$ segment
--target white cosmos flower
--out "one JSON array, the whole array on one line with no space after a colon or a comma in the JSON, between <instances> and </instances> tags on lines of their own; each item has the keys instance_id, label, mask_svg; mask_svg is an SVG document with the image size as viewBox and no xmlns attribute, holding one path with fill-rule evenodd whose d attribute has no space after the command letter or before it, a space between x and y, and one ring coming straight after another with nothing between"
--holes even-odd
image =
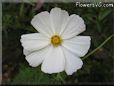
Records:
<instances>
[{"instance_id":1,"label":"white cosmos flower","mask_svg":"<svg viewBox=\"0 0 114 86\"><path fill-rule=\"evenodd\" d=\"M41 69L42 71L46 73L52 74L53 73L58 73L64 71L68 74L66 75L71 75L75 72L82 67L83 63L80 57L82 57L87 53L89 48L90 48L90 36L76 36L78 35L82 32L85 31L85 27L84 20L79 16L75 14L73 14L69 16L68 12L59 8L55 7L57 8L53 8L50 13L46 11L40 13L36 15L35 16L32 20L31 23L36 30L40 32L38 33L26 34L21 36L21 41L22 45L24 48L24 53L28 62L30 66L35 67L39 66L42 62Z\"/></svg>"}]
</instances>

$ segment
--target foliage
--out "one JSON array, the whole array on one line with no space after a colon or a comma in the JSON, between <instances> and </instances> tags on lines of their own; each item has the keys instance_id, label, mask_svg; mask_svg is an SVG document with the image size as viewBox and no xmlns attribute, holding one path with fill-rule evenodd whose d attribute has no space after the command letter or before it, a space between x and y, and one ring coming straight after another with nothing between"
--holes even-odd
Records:
<instances>
[{"instance_id":1,"label":"foliage","mask_svg":"<svg viewBox=\"0 0 114 86\"><path fill-rule=\"evenodd\" d=\"M78 71L71 76L67 76L63 71L60 75L56 74L49 75L42 72L41 73L40 67L34 68L29 67L29 66L24 58L25 58L22 51L22 47L20 43L20 38L22 34L32 33L37 31L31 26L30 22L33 16L38 13L45 10L50 11L51 9L52 8L56 6L68 11L70 15L73 14L77 14L81 16L85 21L86 27L86 31L81 34L86 35L90 35L92 39L91 49L88 51L91 52L95 49L101 45L101 43L111 35L113 34L113 8L77 8L74 3L45 3L42 8L38 10L34 10L35 6L35 4L28 4L22 3L18 4L14 3L4 3L3 6L3 31L2 29L3 35L3 65L7 64L11 64L14 68L14 74L12 71L11 75L12 74L11 80L8 84L66 84L71 83L69 84L89 82L87 83L95 82L99 82L106 83L113 82L113 63L114 57L113 59L112 39L107 41L107 42L108 43L101 47L91 55L87 58L84 60L84 64L82 69ZM4 73L4 67L3 69L3 75Z\"/></svg>"},{"instance_id":2,"label":"foliage","mask_svg":"<svg viewBox=\"0 0 114 86\"><path fill-rule=\"evenodd\" d=\"M43 73L42 71L41 73L40 67L34 68L28 67L24 65L21 65L20 69L20 73L18 74L17 75L14 79L12 83L13 84L21 84L19 83L23 84L27 83L25 84L59 84L62 82L58 79L60 78L56 75L58 74L51 74L53 75ZM63 73L62 72L62 77L66 78L65 77L65 74Z\"/></svg>"}]
</instances>

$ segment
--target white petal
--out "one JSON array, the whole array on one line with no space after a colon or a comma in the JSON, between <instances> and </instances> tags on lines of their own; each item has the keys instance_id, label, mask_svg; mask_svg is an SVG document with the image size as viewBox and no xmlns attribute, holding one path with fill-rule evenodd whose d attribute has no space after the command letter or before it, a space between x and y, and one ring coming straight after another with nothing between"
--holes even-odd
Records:
<instances>
[{"instance_id":1,"label":"white petal","mask_svg":"<svg viewBox=\"0 0 114 86\"><path fill-rule=\"evenodd\" d=\"M49 38L53 33L51 28L50 21L50 16L48 12L46 11L44 12L42 12L38 14L32 19L31 23L37 31L38 31Z\"/></svg>"},{"instance_id":2,"label":"white petal","mask_svg":"<svg viewBox=\"0 0 114 86\"><path fill-rule=\"evenodd\" d=\"M54 30L55 34L60 34L61 31L63 27L66 22L66 21L69 16L67 11L63 10L60 10L62 9L55 7L57 8L53 8L50 13L50 20L52 27Z\"/></svg>"},{"instance_id":3,"label":"white petal","mask_svg":"<svg viewBox=\"0 0 114 86\"><path fill-rule=\"evenodd\" d=\"M46 47L46 48L40 50L32 53L26 56L26 60L27 60L30 66L35 67L41 64L45 57L45 55L47 52L49 48L50 47Z\"/></svg>"},{"instance_id":4,"label":"white petal","mask_svg":"<svg viewBox=\"0 0 114 86\"><path fill-rule=\"evenodd\" d=\"M33 51L41 49L45 47L50 44L50 43L49 39L45 37L39 33L32 33L34 34L29 34L23 35L21 36L21 40L20 40L22 44L22 46L23 46L25 50L29 51Z\"/></svg>"},{"instance_id":5,"label":"white petal","mask_svg":"<svg viewBox=\"0 0 114 86\"><path fill-rule=\"evenodd\" d=\"M61 22L62 26L61 24L61 29L59 34L61 35L65 29L65 27L67 24L68 18L69 20L69 15L67 11L63 10L62 11L62 16L61 20L62 24Z\"/></svg>"},{"instance_id":6,"label":"white petal","mask_svg":"<svg viewBox=\"0 0 114 86\"><path fill-rule=\"evenodd\" d=\"M32 53L32 51L23 49L23 52L25 56L26 56Z\"/></svg>"},{"instance_id":7,"label":"white petal","mask_svg":"<svg viewBox=\"0 0 114 86\"><path fill-rule=\"evenodd\" d=\"M43 72L51 74L52 73L57 73L63 71L65 66L65 59L63 53L63 52L60 46L58 47L54 47L52 46L46 56L43 62L41 69Z\"/></svg>"},{"instance_id":8,"label":"white petal","mask_svg":"<svg viewBox=\"0 0 114 86\"><path fill-rule=\"evenodd\" d=\"M83 63L81 59L67 50L68 49L63 48L64 56L65 54L65 61L66 59L65 63L66 61L65 70L67 74L67 75L71 75L75 72L82 67Z\"/></svg>"},{"instance_id":9,"label":"white petal","mask_svg":"<svg viewBox=\"0 0 114 86\"><path fill-rule=\"evenodd\" d=\"M43 35L39 33L31 33L29 34L25 34L20 37L23 39L32 39L37 40L41 39L44 40L48 40L46 39L48 38Z\"/></svg>"},{"instance_id":10,"label":"white petal","mask_svg":"<svg viewBox=\"0 0 114 86\"><path fill-rule=\"evenodd\" d=\"M77 36L71 39L68 39L63 41L62 45L70 51L77 55L77 56L82 57L87 53L90 47L90 40L91 40L89 36Z\"/></svg>"},{"instance_id":11,"label":"white petal","mask_svg":"<svg viewBox=\"0 0 114 86\"><path fill-rule=\"evenodd\" d=\"M62 36L63 39L68 39L73 37L79 34L84 31L85 31L85 27L84 20L80 17L77 15L74 14L70 16L68 20L67 24L63 33Z\"/></svg>"}]
</instances>

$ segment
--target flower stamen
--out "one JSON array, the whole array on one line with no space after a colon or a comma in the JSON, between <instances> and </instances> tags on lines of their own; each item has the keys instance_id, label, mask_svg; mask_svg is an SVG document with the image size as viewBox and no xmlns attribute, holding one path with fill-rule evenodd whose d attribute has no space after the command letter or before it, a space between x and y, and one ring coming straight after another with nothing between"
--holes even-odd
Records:
<instances>
[{"instance_id":1,"label":"flower stamen","mask_svg":"<svg viewBox=\"0 0 114 86\"><path fill-rule=\"evenodd\" d=\"M61 46L62 40L63 42L62 38L58 35L53 35L51 38L51 44L55 47L59 46L60 44Z\"/></svg>"}]
</instances>

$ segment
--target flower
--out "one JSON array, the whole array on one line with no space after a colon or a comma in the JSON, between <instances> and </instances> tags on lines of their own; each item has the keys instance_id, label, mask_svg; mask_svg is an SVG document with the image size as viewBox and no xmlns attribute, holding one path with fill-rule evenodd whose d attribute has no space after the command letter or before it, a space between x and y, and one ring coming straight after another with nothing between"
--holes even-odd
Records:
<instances>
[{"instance_id":1,"label":"flower","mask_svg":"<svg viewBox=\"0 0 114 86\"><path fill-rule=\"evenodd\" d=\"M46 11L40 13L36 15L35 16L32 20L31 23L36 30L40 32L39 33L35 33L27 34L21 36L21 41L22 45L24 48L24 55L27 57L25 57L28 62L30 66L35 67L39 66L41 63L41 70L46 73L52 74L53 73L58 73L64 71L68 74L66 75L71 75L75 72L82 67L83 63L80 57L83 57L88 51L90 47L90 36L76 36L78 35L82 32L85 31L85 27L84 20L79 16L75 14L73 14L69 16L68 12L60 8L54 7L50 12L50 13Z\"/></svg>"}]
</instances>

